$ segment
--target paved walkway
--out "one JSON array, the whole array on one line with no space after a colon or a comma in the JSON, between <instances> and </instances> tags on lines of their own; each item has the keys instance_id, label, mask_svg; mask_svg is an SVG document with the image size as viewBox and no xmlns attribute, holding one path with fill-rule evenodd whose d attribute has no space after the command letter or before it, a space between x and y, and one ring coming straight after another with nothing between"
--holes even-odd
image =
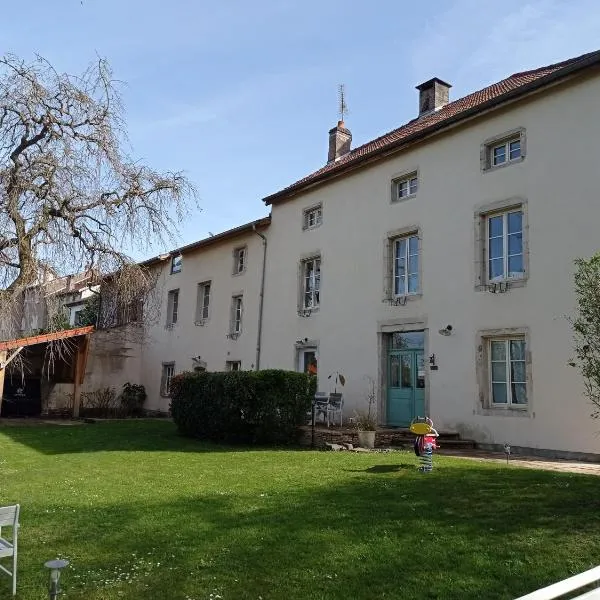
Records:
<instances>
[{"instance_id":1,"label":"paved walkway","mask_svg":"<svg viewBox=\"0 0 600 600\"><path fill-rule=\"evenodd\" d=\"M583 462L553 459L545 459L536 457L512 455L509 462L522 467L562 472L567 472L591 475L600 475L600 463ZM506 463L506 458L504 454L488 452L477 450L442 450L438 452L444 456L449 456L482 462L486 461Z\"/></svg>"}]
</instances>

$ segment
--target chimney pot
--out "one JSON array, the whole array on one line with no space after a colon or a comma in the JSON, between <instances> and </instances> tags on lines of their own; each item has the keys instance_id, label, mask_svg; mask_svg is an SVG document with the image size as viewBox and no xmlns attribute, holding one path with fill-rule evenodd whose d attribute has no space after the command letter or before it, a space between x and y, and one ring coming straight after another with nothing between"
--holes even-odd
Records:
<instances>
[{"instance_id":1,"label":"chimney pot","mask_svg":"<svg viewBox=\"0 0 600 600\"><path fill-rule=\"evenodd\" d=\"M417 86L416 89L419 90L419 117L439 110L449 102L449 90L452 86L448 83L436 77L435 77Z\"/></svg>"},{"instance_id":2,"label":"chimney pot","mask_svg":"<svg viewBox=\"0 0 600 600\"><path fill-rule=\"evenodd\" d=\"M346 128L343 120L339 120L336 127L332 128L329 132L329 141L328 158L327 162L330 163L349 153L351 148L352 135L350 131Z\"/></svg>"}]
</instances>

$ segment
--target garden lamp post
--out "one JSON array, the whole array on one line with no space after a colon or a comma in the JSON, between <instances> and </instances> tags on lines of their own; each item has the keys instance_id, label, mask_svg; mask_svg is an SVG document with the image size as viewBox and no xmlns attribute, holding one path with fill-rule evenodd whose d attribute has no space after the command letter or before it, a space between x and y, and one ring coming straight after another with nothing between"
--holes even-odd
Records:
<instances>
[{"instance_id":1,"label":"garden lamp post","mask_svg":"<svg viewBox=\"0 0 600 600\"><path fill-rule=\"evenodd\" d=\"M61 592L59 582L60 580L61 570L69 565L69 561L60 559L47 561L44 566L50 570L49 596L50 600L58 600L58 597Z\"/></svg>"}]
</instances>

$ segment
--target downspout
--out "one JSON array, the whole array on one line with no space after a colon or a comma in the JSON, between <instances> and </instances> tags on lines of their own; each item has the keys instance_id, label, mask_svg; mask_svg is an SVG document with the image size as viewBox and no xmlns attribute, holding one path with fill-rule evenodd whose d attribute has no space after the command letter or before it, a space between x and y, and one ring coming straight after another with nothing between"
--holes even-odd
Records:
<instances>
[{"instance_id":1,"label":"downspout","mask_svg":"<svg viewBox=\"0 0 600 600\"><path fill-rule=\"evenodd\" d=\"M265 284L266 266L267 240L266 236L261 233L257 230L256 225L253 225L252 230L262 239L263 249L263 254L262 271L259 301L259 306L258 325L256 349L255 368L256 371L260 370L261 347L262 335L263 313Z\"/></svg>"}]
</instances>

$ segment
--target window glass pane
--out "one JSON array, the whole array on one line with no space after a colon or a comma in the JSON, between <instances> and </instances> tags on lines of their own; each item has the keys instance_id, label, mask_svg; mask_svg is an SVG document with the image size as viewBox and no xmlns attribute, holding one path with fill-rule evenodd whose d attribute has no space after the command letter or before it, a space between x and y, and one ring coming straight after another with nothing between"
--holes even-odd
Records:
<instances>
[{"instance_id":1,"label":"window glass pane","mask_svg":"<svg viewBox=\"0 0 600 600\"><path fill-rule=\"evenodd\" d=\"M392 336L392 349L410 349L408 348L420 349L424 348L424 331L412 331L410 332L395 332Z\"/></svg>"},{"instance_id":2,"label":"window glass pane","mask_svg":"<svg viewBox=\"0 0 600 600\"><path fill-rule=\"evenodd\" d=\"M416 377L416 387L419 389L425 389L425 363L423 354L416 354L416 366L417 370Z\"/></svg>"},{"instance_id":3,"label":"window glass pane","mask_svg":"<svg viewBox=\"0 0 600 600\"><path fill-rule=\"evenodd\" d=\"M390 387L396 388L400 387L400 375L399 377L400 371L399 367L400 365L400 357L397 355L392 355L390 358Z\"/></svg>"},{"instance_id":4,"label":"window glass pane","mask_svg":"<svg viewBox=\"0 0 600 600\"><path fill-rule=\"evenodd\" d=\"M524 271L523 264L523 258L521 254L516 255L508 257L508 277L521 277Z\"/></svg>"},{"instance_id":5,"label":"window glass pane","mask_svg":"<svg viewBox=\"0 0 600 600\"><path fill-rule=\"evenodd\" d=\"M492 365L492 382L506 382L506 364L503 360L502 362L492 362L491 367Z\"/></svg>"},{"instance_id":6,"label":"window glass pane","mask_svg":"<svg viewBox=\"0 0 600 600\"><path fill-rule=\"evenodd\" d=\"M401 295L406 293L405 282L405 277L403 276L396 276L395 279L395 287L394 291L395 295Z\"/></svg>"},{"instance_id":7,"label":"window glass pane","mask_svg":"<svg viewBox=\"0 0 600 600\"><path fill-rule=\"evenodd\" d=\"M526 383L526 365L524 361L511 361L511 380L515 383Z\"/></svg>"},{"instance_id":8,"label":"window glass pane","mask_svg":"<svg viewBox=\"0 0 600 600\"><path fill-rule=\"evenodd\" d=\"M491 341L491 361L502 361L506 360L506 345L504 341Z\"/></svg>"},{"instance_id":9,"label":"window glass pane","mask_svg":"<svg viewBox=\"0 0 600 600\"><path fill-rule=\"evenodd\" d=\"M409 275L408 282L408 292L410 293L414 293L418 292L418 274L411 274L413 275Z\"/></svg>"},{"instance_id":10,"label":"window glass pane","mask_svg":"<svg viewBox=\"0 0 600 600\"><path fill-rule=\"evenodd\" d=\"M525 340L510 340L510 356L512 360L525 360Z\"/></svg>"},{"instance_id":11,"label":"window glass pane","mask_svg":"<svg viewBox=\"0 0 600 600\"><path fill-rule=\"evenodd\" d=\"M505 162L506 158L506 146L504 145L493 148L493 165L497 165Z\"/></svg>"},{"instance_id":12,"label":"window glass pane","mask_svg":"<svg viewBox=\"0 0 600 600\"><path fill-rule=\"evenodd\" d=\"M517 140L509 143L509 154L510 160L513 160L520 157L521 153L520 142L520 140Z\"/></svg>"},{"instance_id":13,"label":"window glass pane","mask_svg":"<svg viewBox=\"0 0 600 600\"><path fill-rule=\"evenodd\" d=\"M508 235L508 255L518 254L522 254L522 233L516 233Z\"/></svg>"},{"instance_id":14,"label":"window glass pane","mask_svg":"<svg viewBox=\"0 0 600 600\"><path fill-rule=\"evenodd\" d=\"M507 388L506 383L492 383L492 402L495 404L507 404Z\"/></svg>"},{"instance_id":15,"label":"window glass pane","mask_svg":"<svg viewBox=\"0 0 600 600\"><path fill-rule=\"evenodd\" d=\"M418 186L418 182L417 178L412 178L411 177L409 186L411 195L412 194L415 194L417 191Z\"/></svg>"},{"instance_id":16,"label":"window glass pane","mask_svg":"<svg viewBox=\"0 0 600 600\"><path fill-rule=\"evenodd\" d=\"M396 258L404 258L406 254L406 241L405 239L401 239L396 242Z\"/></svg>"},{"instance_id":17,"label":"window glass pane","mask_svg":"<svg viewBox=\"0 0 600 600\"><path fill-rule=\"evenodd\" d=\"M516 212L512 212L507 214L508 226L508 234L514 233L522 231L522 214L521 210Z\"/></svg>"},{"instance_id":18,"label":"window glass pane","mask_svg":"<svg viewBox=\"0 0 600 600\"><path fill-rule=\"evenodd\" d=\"M409 254L417 254L418 252L418 243L419 241L417 236L411 236L409 239Z\"/></svg>"},{"instance_id":19,"label":"window glass pane","mask_svg":"<svg viewBox=\"0 0 600 600\"><path fill-rule=\"evenodd\" d=\"M401 388L412 388L412 355L403 354L401 357Z\"/></svg>"},{"instance_id":20,"label":"window glass pane","mask_svg":"<svg viewBox=\"0 0 600 600\"><path fill-rule=\"evenodd\" d=\"M398 196L400 197L404 197L408 195L409 191L409 181L405 180L398 183Z\"/></svg>"},{"instance_id":21,"label":"window glass pane","mask_svg":"<svg viewBox=\"0 0 600 600\"><path fill-rule=\"evenodd\" d=\"M522 383L514 383L511 387L512 394L511 395L511 400L513 404L517 404L522 405L527 404L526 384Z\"/></svg>"},{"instance_id":22,"label":"window glass pane","mask_svg":"<svg viewBox=\"0 0 600 600\"><path fill-rule=\"evenodd\" d=\"M503 235L503 218L501 214L497 216L493 216L488 219L489 223L489 237L491 238L498 237Z\"/></svg>"},{"instance_id":23,"label":"window glass pane","mask_svg":"<svg viewBox=\"0 0 600 600\"><path fill-rule=\"evenodd\" d=\"M489 248L490 259L502 258L503 254L503 237L495 238L490 239Z\"/></svg>"},{"instance_id":24,"label":"window glass pane","mask_svg":"<svg viewBox=\"0 0 600 600\"><path fill-rule=\"evenodd\" d=\"M411 255L409 256L408 265L408 270L409 274L414 274L418 273L418 255Z\"/></svg>"},{"instance_id":25,"label":"window glass pane","mask_svg":"<svg viewBox=\"0 0 600 600\"><path fill-rule=\"evenodd\" d=\"M504 277L504 271L503 258L498 259L494 259L489 261L489 279L492 280Z\"/></svg>"}]
</instances>

